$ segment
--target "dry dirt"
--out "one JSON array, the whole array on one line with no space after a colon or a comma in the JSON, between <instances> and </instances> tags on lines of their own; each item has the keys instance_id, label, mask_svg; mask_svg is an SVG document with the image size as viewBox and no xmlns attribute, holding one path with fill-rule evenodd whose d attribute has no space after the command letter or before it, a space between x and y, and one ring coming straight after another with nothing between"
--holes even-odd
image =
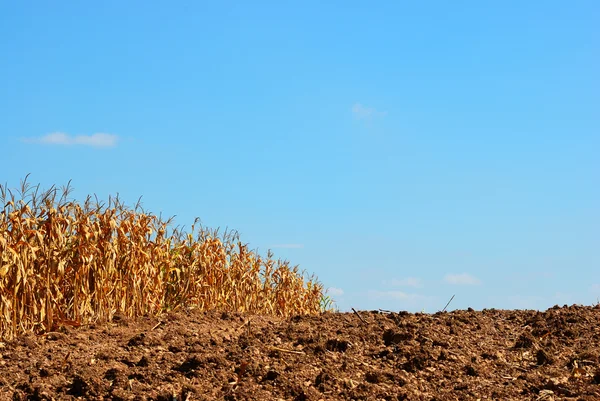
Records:
<instances>
[{"instance_id":1,"label":"dry dirt","mask_svg":"<svg viewBox=\"0 0 600 401\"><path fill-rule=\"evenodd\" d=\"M600 400L600 307L555 307L544 312L531 311L471 310L426 314L393 313L381 311L351 313L328 313L315 317L294 317L286 319L231 313L183 311L162 316L129 320L118 316L110 323L81 327L64 326L40 336L26 336L0 345L0 400L205 400L573 400Z\"/></svg>"}]
</instances>

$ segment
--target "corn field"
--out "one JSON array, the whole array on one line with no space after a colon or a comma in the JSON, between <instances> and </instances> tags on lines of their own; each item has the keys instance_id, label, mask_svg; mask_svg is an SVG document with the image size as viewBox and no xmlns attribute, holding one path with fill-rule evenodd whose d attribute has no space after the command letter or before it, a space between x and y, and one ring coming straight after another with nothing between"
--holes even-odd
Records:
<instances>
[{"instance_id":1,"label":"corn field","mask_svg":"<svg viewBox=\"0 0 600 401\"><path fill-rule=\"evenodd\" d=\"M117 313L130 317L154 315L184 307L288 316L298 314L320 314L324 288L313 276L308 277L286 261L274 260L271 251L264 258L241 242L238 233L206 229L196 221L188 234L177 228L170 230L171 221L143 211L139 203L133 208L128 208L116 197L110 197L107 203L100 203L97 198L88 197L82 204L69 199L70 186L42 191L29 185L25 179L17 191L0 185L0 270L0 338L11 339L18 335L31 332L39 334L54 330L63 325L76 326L109 321Z\"/></svg>"}]
</instances>

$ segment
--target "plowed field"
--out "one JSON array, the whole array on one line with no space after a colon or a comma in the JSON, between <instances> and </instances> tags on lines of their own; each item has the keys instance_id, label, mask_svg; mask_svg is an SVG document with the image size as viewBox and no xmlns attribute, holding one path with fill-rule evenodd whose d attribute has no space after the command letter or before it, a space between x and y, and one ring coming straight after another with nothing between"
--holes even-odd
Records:
<instances>
[{"instance_id":1,"label":"plowed field","mask_svg":"<svg viewBox=\"0 0 600 401\"><path fill-rule=\"evenodd\" d=\"M234 313L187 311L172 312L163 316L128 319L118 315L109 323L78 327L65 326L41 336L26 336L0 344L0 400L61 400L78 399L103 400L397 400L600 400L600 307L571 306L538 311L470 310L427 314L379 311L363 311L355 313L326 313L317 317L298 316L287 319Z\"/></svg>"}]
</instances>

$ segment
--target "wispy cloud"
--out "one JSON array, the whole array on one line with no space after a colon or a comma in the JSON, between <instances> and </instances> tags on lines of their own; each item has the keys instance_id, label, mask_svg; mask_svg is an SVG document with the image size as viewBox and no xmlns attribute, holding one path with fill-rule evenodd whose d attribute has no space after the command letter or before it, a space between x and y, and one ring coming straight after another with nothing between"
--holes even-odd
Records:
<instances>
[{"instance_id":1,"label":"wispy cloud","mask_svg":"<svg viewBox=\"0 0 600 401\"><path fill-rule=\"evenodd\" d=\"M438 297L418 293L414 293L397 290L387 290L371 289L364 293L362 302L368 306L368 308L373 308L393 310L399 307L403 308L407 310L422 311L426 309L433 309L437 307L439 302Z\"/></svg>"},{"instance_id":2,"label":"wispy cloud","mask_svg":"<svg viewBox=\"0 0 600 401\"><path fill-rule=\"evenodd\" d=\"M333 287L329 287L326 292L330 295L333 296L342 296L344 293L344 291L340 288Z\"/></svg>"},{"instance_id":3,"label":"wispy cloud","mask_svg":"<svg viewBox=\"0 0 600 401\"><path fill-rule=\"evenodd\" d=\"M355 103L352 107L352 112L355 117L359 119L371 119L377 117L383 117L387 115L387 112L383 111L379 111L374 108L365 106L359 103Z\"/></svg>"},{"instance_id":4,"label":"wispy cloud","mask_svg":"<svg viewBox=\"0 0 600 401\"><path fill-rule=\"evenodd\" d=\"M40 137L28 138L24 138L23 141L27 143L32 143L52 145L64 145L62 146L78 145L94 147L100 148L105 147L113 147L117 144L118 136L116 135L104 133L97 133L90 135L74 135L74 136L61 132L55 132Z\"/></svg>"},{"instance_id":5,"label":"wispy cloud","mask_svg":"<svg viewBox=\"0 0 600 401\"><path fill-rule=\"evenodd\" d=\"M514 309L524 309L541 310L546 308L545 304L548 302L543 297L530 295L512 295L507 297L508 301L509 308Z\"/></svg>"},{"instance_id":6,"label":"wispy cloud","mask_svg":"<svg viewBox=\"0 0 600 401\"><path fill-rule=\"evenodd\" d=\"M450 284L457 285L480 285L481 281L477 278L467 273L460 274L448 274L444 277L444 281Z\"/></svg>"},{"instance_id":7,"label":"wispy cloud","mask_svg":"<svg viewBox=\"0 0 600 401\"><path fill-rule=\"evenodd\" d=\"M394 290L386 291L374 290L370 290L367 294L369 298L374 299L380 299L403 300L408 301L423 300L428 298L424 296L419 294L408 293L401 291Z\"/></svg>"},{"instance_id":8,"label":"wispy cloud","mask_svg":"<svg viewBox=\"0 0 600 401\"><path fill-rule=\"evenodd\" d=\"M394 279L384 281L384 284L387 285L395 287L408 287L421 288L423 287L422 280L418 278L412 277L405 277L407 278L398 279L394 278Z\"/></svg>"},{"instance_id":9,"label":"wispy cloud","mask_svg":"<svg viewBox=\"0 0 600 401\"><path fill-rule=\"evenodd\" d=\"M557 275L551 271L520 271L510 275L509 278L515 280L522 281L545 280L552 279Z\"/></svg>"},{"instance_id":10,"label":"wispy cloud","mask_svg":"<svg viewBox=\"0 0 600 401\"><path fill-rule=\"evenodd\" d=\"M556 304L561 305L579 304L581 301L581 293L572 293L557 291L552 298L552 302Z\"/></svg>"},{"instance_id":11,"label":"wispy cloud","mask_svg":"<svg viewBox=\"0 0 600 401\"><path fill-rule=\"evenodd\" d=\"M290 243L288 244L276 244L271 246L271 248L275 249L279 248L280 249L299 249L304 248L304 244L294 243Z\"/></svg>"}]
</instances>

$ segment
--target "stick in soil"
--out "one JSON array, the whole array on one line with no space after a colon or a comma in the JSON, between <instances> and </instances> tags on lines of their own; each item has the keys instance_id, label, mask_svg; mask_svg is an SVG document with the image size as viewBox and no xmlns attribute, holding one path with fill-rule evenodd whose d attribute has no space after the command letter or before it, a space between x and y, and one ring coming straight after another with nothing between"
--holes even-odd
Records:
<instances>
[{"instance_id":1,"label":"stick in soil","mask_svg":"<svg viewBox=\"0 0 600 401\"><path fill-rule=\"evenodd\" d=\"M357 311L353 308L351 308L353 312L357 315L362 322L363 324L367 325L367 323Z\"/></svg>"},{"instance_id":2,"label":"stick in soil","mask_svg":"<svg viewBox=\"0 0 600 401\"><path fill-rule=\"evenodd\" d=\"M444 308L443 308L441 312L447 311L446 310L447 308L453 299L454 299L455 295L455 293L450 299Z\"/></svg>"}]
</instances>

